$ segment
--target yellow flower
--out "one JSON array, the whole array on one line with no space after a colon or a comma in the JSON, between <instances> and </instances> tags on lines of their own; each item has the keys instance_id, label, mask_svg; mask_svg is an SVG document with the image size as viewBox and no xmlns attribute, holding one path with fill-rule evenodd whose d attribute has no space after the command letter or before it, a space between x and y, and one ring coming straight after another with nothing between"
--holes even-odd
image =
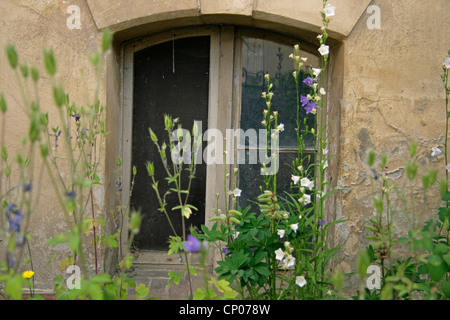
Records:
<instances>
[{"instance_id":1,"label":"yellow flower","mask_svg":"<svg viewBox=\"0 0 450 320\"><path fill-rule=\"evenodd\" d=\"M34 272L30 270L23 272L23 278L28 279L30 279L32 276L33 278Z\"/></svg>"}]
</instances>

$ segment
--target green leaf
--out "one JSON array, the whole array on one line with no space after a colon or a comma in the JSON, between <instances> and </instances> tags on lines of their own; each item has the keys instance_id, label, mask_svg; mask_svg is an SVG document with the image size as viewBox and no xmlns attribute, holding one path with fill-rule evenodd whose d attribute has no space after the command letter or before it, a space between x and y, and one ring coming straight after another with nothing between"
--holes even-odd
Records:
<instances>
[{"instance_id":1,"label":"green leaf","mask_svg":"<svg viewBox=\"0 0 450 320\"><path fill-rule=\"evenodd\" d=\"M120 247L119 246L119 244L117 240L113 238L116 236L112 235L114 236L108 236L108 246L112 248Z\"/></svg>"},{"instance_id":2,"label":"green leaf","mask_svg":"<svg viewBox=\"0 0 450 320\"><path fill-rule=\"evenodd\" d=\"M133 261L132 262L133 257L130 255L128 255L123 258L123 259L119 264L120 268L124 268L127 269L131 268Z\"/></svg>"},{"instance_id":3,"label":"green leaf","mask_svg":"<svg viewBox=\"0 0 450 320\"><path fill-rule=\"evenodd\" d=\"M448 191L446 191L442 196L442 200L445 201L450 201L450 192Z\"/></svg>"},{"instance_id":4,"label":"green leaf","mask_svg":"<svg viewBox=\"0 0 450 320\"><path fill-rule=\"evenodd\" d=\"M32 67L31 70L31 75L34 82L37 82L39 78L39 71L34 67Z\"/></svg>"},{"instance_id":5,"label":"green leaf","mask_svg":"<svg viewBox=\"0 0 450 320\"><path fill-rule=\"evenodd\" d=\"M384 204L383 199L383 198L374 197L373 199L375 207L378 213L382 213L383 211Z\"/></svg>"},{"instance_id":6,"label":"green leaf","mask_svg":"<svg viewBox=\"0 0 450 320\"><path fill-rule=\"evenodd\" d=\"M448 246L442 243L438 243L435 247L434 250L434 254L438 255L442 255L441 256L447 253L448 251Z\"/></svg>"},{"instance_id":7,"label":"green leaf","mask_svg":"<svg viewBox=\"0 0 450 320\"><path fill-rule=\"evenodd\" d=\"M107 27L103 32L102 39L102 43L101 48L102 46L102 51L105 52L108 50L112 43L113 38L113 34Z\"/></svg>"},{"instance_id":8,"label":"green leaf","mask_svg":"<svg viewBox=\"0 0 450 320\"><path fill-rule=\"evenodd\" d=\"M447 269L443 261L440 256L435 255L431 255L429 258L429 264L428 262L429 272L431 277L433 281L438 282L439 282L446 273Z\"/></svg>"},{"instance_id":9,"label":"green leaf","mask_svg":"<svg viewBox=\"0 0 450 320\"><path fill-rule=\"evenodd\" d=\"M8 158L8 153L7 148L8 147L4 146L2 148L2 153L1 155L3 160L6 161Z\"/></svg>"},{"instance_id":10,"label":"green leaf","mask_svg":"<svg viewBox=\"0 0 450 320\"><path fill-rule=\"evenodd\" d=\"M16 274L9 278L5 286L5 291L6 295L10 297L14 300L20 300L22 297L22 278L20 274Z\"/></svg>"},{"instance_id":11,"label":"green leaf","mask_svg":"<svg viewBox=\"0 0 450 320\"><path fill-rule=\"evenodd\" d=\"M1 93L0 96L0 110L3 114L4 113L7 111L7 105L6 100L3 93Z\"/></svg>"},{"instance_id":12,"label":"green leaf","mask_svg":"<svg viewBox=\"0 0 450 320\"><path fill-rule=\"evenodd\" d=\"M357 268L359 275L363 278L364 278L367 272L367 268L369 267L370 263L370 258L367 252L365 251L361 251L358 256L357 259Z\"/></svg>"},{"instance_id":13,"label":"green leaf","mask_svg":"<svg viewBox=\"0 0 450 320\"><path fill-rule=\"evenodd\" d=\"M156 135L151 128L148 129L150 134L151 139L153 142L157 142L158 140L158 139Z\"/></svg>"},{"instance_id":14,"label":"green leaf","mask_svg":"<svg viewBox=\"0 0 450 320\"><path fill-rule=\"evenodd\" d=\"M135 288L136 292L135 298L139 300L145 299L148 295L150 291L150 290L148 287L141 283Z\"/></svg>"},{"instance_id":15,"label":"green leaf","mask_svg":"<svg viewBox=\"0 0 450 320\"><path fill-rule=\"evenodd\" d=\"M449 268L450 268L450 253L447 254L442 256L443 259L446 263Z\"/></svg>"},{"instance_id":16,"label":"green leaf","mask_svg":"<svg viewBox=\"0 0 450 320\"><path fill-rule=\"evenodd\" d=\"M89 59L95 68L96 67L99 65L100 59L100 54L97 52L96 52L89 55Z\"/></svg>"},{"instance_id":17,"label":"green leaf","mask_svg":"<svg viewBox=\"0 0 450 320\"><path fill-rule=\"evenodd\" d=\"M442 286L442 291L448 300L449 298L450 300L450 280L449 282L448 280L444 282Z\"/></svg>"},{"instance_id":18,"label":"green leaf","mask_svg":"<svg viewBox=\"0 0 450 320\"><path fill-rule=\"evenodd\" d=\"M15 48L14 45L10 44L5 47L5 49L8 61L11 67L14 69L17 67L18 63L18 56Z\"/></svg>"},{"instance_id":19,"label":"green leaf","mask_svg":"<svg viewBox=\"0 0 450 320\"><path fill-rule=\"evenodd\" d=\"M66 96L63 85L60 83L58 84L53 84L53 93L55 104L58 106L56 107L60 107L66 103Z\"/></svg>"},{"instance_id":20,"label":"green leaf","mask_svg":"<svg viewBox=\"0 0 450 320\"><path fill-rule=\"evenodd\" d=\"M81 244L81 239L79 234L76 232L72 232L69 234L68 241L70 249L74 252L78 249L80 242Z\"/></svg>"},{"instance_id":21,"label":"green leaf","mask_svg":"<svg viewBox=\"0 0 450 320\"><path fill-rule=\"evenodd\" d=\"M392 296L393 289L392 284L388 284L384 286L381 291L380 298L382 300L391 300L393 295Z\"/></svg>"},{"instance_id":22,"label":"green leaf","mask_svg":"<svg viewBox=\"0 0 450 320\"><path fill-rule=\"evenodd\" d=\"M377 228L370 226L365 226L365 228L375 233L379 233L379 230Z\"/></svg>"},{"instance_id":23,"label":"green leaf","mask_svg":"<svg viewBox=\"0 0 450 320\"><path fill-rule=\"evenodd\" d=\"M57 68L56 66L56 62L54 54L53 49L47 49L49 50L44 50L44 60L45 68L47 72L50 76L54 76L56 72Z\"/></svg>"},{"instance_id":24,"label":"green leaf","mask_svg":"<svg viewBox=\"0 0 450 320\"><path fill-rule=\"evenodd\" d=\"M146 166L147 172L149 176L153 176L154 174L154 164L151 162L147 161Z\"/></svg>"},{"instance_id":25,"label":"green leaf","mask_svg":"<svg viewBox=\"0 0 450 320\"><path fill-rule=\"evenodd\" d=\"M176 283L174 284L178 285L182 277L182 275L181 273L173 272L169 272L168 274L170 279L169 280L168 284L166 288L169 288L172 283Z\"/></svg>"},{"instance_id":26,"label":"green leaf","mask_svg":"<svg viewBox=\"0 0 450 320\"><path fill-rule=\"evenodd\" d=\"M169 248L168 255L170 255L178 252L183 249L183 245L181 237L177 236L170 236L169 239Z\"/></svg>"},{"instance_id":27,"label":"green leaf","mask_svg":"<svg viewBox=\"0 0 450 320\"><path fill-rule=\"evenodd\" d=\"M418 144L414 141L412 141L410 147L410 156L413 157L416 155L417 145Z\"/></svg>"},{"instance_id":28,"label":"green leaf","mask_svg":"<svg viewBox=\"0 0 450 320\"><path fill-rule=\"evenodd\" d=\"M253 267L254 270L260 274L264 276L268 276L270 275L270 271L267 265L262 263L259 264Z\"/></svg>"},{"instance_id":29,"label":"green leaf","mask_svg":"<svg viewBox=\"0 0 450 320\"><path fill-rule=\"evenodd\" d=\"M372 167L374 165L375 157L376 155L374 150L370 150L368 157L367 164L368 162L369 167Z\"/></svg>"},{"instance_id":30,"label":"green leaf","mask_svg":"<svg viewBox=\"0 0 450 320\"><path fill-rule=\"evenodd\" d=\"M438 217L439 215L439 220L444 223L446 218L450 219L450 208L442 207L440 209L439 207Z\"/></svg>"},{"instance_id":31,"label":"green leaf","mask_svg":"<svg viewBox=\"0 0 450 320\"><path fill-rule=\"evenodd\" d=\"M398 242L401 243L407 243L409 240L409 238L405 237L400 237L399 239L398 237Z\"/></svg>"},{"instance_id":32,"label":"green leaf","mask_svg":"<svg viewBox=\"0 0 450 320\"><path fill-rule=\"evenodd\" d=\"M131 214L130 223L131 231L135 234L137 234L139 231L142 219L140 213L136 211L133 211Z\"/></svg>"}]
</instances>

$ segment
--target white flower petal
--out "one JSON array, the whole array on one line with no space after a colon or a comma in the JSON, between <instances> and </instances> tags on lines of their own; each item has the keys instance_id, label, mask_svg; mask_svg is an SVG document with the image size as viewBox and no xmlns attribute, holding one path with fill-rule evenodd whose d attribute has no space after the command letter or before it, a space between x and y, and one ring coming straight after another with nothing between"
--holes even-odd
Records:
<instances>
[{"instance_id":1,"label":"white flower petal","mask_svg":"<svg viewBox=\"0 0 450 320\"><path fill-rule=\"evenodd\" d=\"M279 261L283 260L285 255L284 251L280 248L279 249L275 251L276 256L276 260L280 260Z\"/></svg>"},{"instance_id":2,"label":"white flower petal","mask_svg":"<svg viewBox=\"0 0 450 320\"><path fill-rule=\"evenodd\" d=\"M336 7L332 6L331 4L327 4L325 8L324 9L325 16L328 18L335 15L335 11Z\"/></svg>"},{"instance_id":3,"label":"white flower petal","mask_svg":"<svg viewBox=\"0 0 450 320\"><path fill-rule=\"evenodd\" d=\"M288 255L283 261L284 265L282 266L285 268L289 268L295 266L295 258L290 255Z\"/></svg>"},{"instance_id":4,"label":"white flower petal","mask_svg":"<svg viewBox=\"0 0 450 320\"><path fill-rule=\"evenodd\" d=\"M322 56L324 55L328 55L329 53L329 46L324 44L322 44L318 50Z\"/></svg>"},{"instance_id":5,"label":"white flower petal","mask_svg":"<svg viewBox=\"0 0 450 320\"><path fill-rule=\"evenodd\" d=\"M236 197L242 196L241 195L242 190L238 188L236 188L235 190L234 188L233 195Z\"/></svg>"},{"instance_id":6,"label":"white flower petal","mask_svg":"<svg viewBox=\"0 0 450 320\"><path fill-rule=\"evenodd\" d=\"M290 225L290 228L295 232L297 232L298 228L298 223Z\"/></svg>"},{"instance_id":7,"label":"white flower petal","mask_svg":"<svg viewBox=\"0 0 450 320\"><path fill-rule=\"evenodd\" d=\"M314 77L318 77L320 74L322 70L318 68L312 68L313 73Z\"/></svg>"},{"instance_id":8,"label":"white flower petal","mask_svg":"<svg viewBox=\"0 0 450 320\"><path fill-rule=\"evenodd\" d=\"M291 175L291 178L294 183L294 185L296 185L300 179L300 177L298 176Z\"/></svg>"},{"instance_id":9,"label":"white flower petal","mask_svg":"<svg viewBox=\"0 0 450 320\"><path fill-rule=\"evenodd\" d=\"M304 194L301 198L301 203L306 204L304 205L311 203L311 196L307 194Z\"/></svg>"},{"instance_id":10,"label":"white flower petal","mask_svg":"<svg viewBox=\"0 0 450 320\"><path fill-rule=\"evenodd\" d=\"M443 63L443 64L448 70L450 67L450 56L447 56L444 62Z\"/></svg>"},{"instance_id":11,"label":"white flower petal","mask_svg":"<svg viewBox=\"0 0 450 320\"><path fill-rule=\"evenodd\" d=\"M300 182L302 187L306 187L310 189L311 191L314 187L314 182L309 180L309 179L305 177L306 178L302 178Z\"/></svg>"},{"instance_id":12,"label":"white flower petal","mask_svg":"<svg viewBox=\"0 0 450 320\"><path fill-rule=\"evenodd\" d=\"M304 287L307 283L304 277L305 276L297 276L296 279L296 283L295 281L296 285L297 285L301 287Z\"/></svg>"}]
</instances>

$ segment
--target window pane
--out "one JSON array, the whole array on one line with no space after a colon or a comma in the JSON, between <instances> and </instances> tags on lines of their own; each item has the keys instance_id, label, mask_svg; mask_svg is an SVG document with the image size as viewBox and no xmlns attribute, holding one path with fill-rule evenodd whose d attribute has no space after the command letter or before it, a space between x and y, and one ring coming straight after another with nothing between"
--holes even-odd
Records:
<instances>
[{"instance_id":1,"label":"window pane","mask_svg":"<svg viewBox=\"0 0 450 320\"><path fill-rule=\"evenodd\" d=\"M272 111L279 111L279 122L284 124L285 131L280 136L280 147L297 147L297 141L295 128L297 127L297 110L295 80L292 74L294 70L294 65L293 60L288 56L294 51L292 46L266 40L254 38L244 37L242 43L242 84L241 123L240 125L243 130L254 129L262 129L263 111L265 107L265 101L262 97L262 92L267 91L267 84L264 77L265 74L270 74L271 80L274 84L273 92L274 96L272 103ZM301 72L299 83L300 94L305 95L309 93L309 89L302 81L308 76L305 72L306 68ZM319 62L318 58L310 54L304 54L308 59L306 65L311 64L316 68ZM308 134L305 138L305 143L307 148L313 148L313 143L312 136ZM307 122L309 128L314 127L314 117L310 115ZM307 115L300 104L300 110L301 124L303 124L303 118Z\"/></svg>"}]
</instances>

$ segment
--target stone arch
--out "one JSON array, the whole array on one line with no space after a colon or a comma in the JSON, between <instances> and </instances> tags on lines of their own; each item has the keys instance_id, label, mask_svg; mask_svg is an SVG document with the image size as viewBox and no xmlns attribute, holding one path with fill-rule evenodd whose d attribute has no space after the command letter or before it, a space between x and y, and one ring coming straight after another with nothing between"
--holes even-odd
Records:
<instances>
[{"instance_id":1,"label":"stone arch","mask_svg":"<svg viewBox=\"0 0 450 320\"><path fill-rule=\"evenodd\" d=\"M197 25L220 24L235 24L256 27L296 35L300 30L304 36L306 33L317 34L322 24L321 18L318 12L322 5L322 1L300 0L274 0L270 1L246 0L231 0L227 1L205 0L133 0L133 6L129 1L105 0L87 0L91 13L98 29L108 28L115 33L117 38L128 39L145 34L150 30L156 32L166 29ZM371 2L370 0L335 0L331 3L338 8L335 14L346 17L343 19L335 19L330 23L329 32L331 37L340 40L344 39L348 36Z\"/></svg>"}]
</instances>

